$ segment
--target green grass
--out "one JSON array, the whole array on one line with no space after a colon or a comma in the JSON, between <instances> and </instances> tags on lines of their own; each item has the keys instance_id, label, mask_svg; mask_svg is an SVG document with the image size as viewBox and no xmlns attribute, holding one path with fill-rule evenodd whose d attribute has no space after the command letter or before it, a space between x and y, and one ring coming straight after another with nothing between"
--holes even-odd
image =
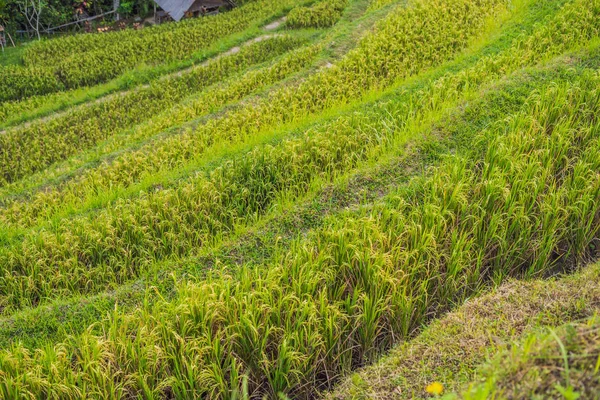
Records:
<instances>
[{"instance_id":1,"label":"green grass","mask_svg":"<svg viewBox=\"0 0 600 400\"><path fill-rule=\"evenodd\" d=\"M557 328L547 327L526 335L517 343L512 346L506 346L490 361L480 368L478 381L484 381L487 383L473 383L463 394L464 398L469 399L536 397L574 399L585 398L593 399L598 397L598 387L600 383L600 345L598 311L593 304L589 309L596 311L592 317L582 320L578 319ZM581 302L588 300L577 295ZM569 321L569 318L564 318L561 322Z\"/></svg>"},{"instance_id":2,"label":"green grass","mask_svg":"<svg viewBox=\"0 0 600 400\"><path fill-rule=\"evenodd\" d=\"M18 65L22 64L22 57L24 49L23 44L15 47L6 47L4 52L0 52L0 66L14 65Z\"/></svg>"}]
</instances>

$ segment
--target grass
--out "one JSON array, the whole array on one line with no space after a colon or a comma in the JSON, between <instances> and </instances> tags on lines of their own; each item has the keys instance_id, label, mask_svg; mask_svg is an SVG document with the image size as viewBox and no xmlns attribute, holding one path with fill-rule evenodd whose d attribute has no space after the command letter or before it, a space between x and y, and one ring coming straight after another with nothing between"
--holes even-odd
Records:
<instances>
[{"instance_id":1,"label":"grass","mask_svg":"<svg viewBox=\"0 0 600 400\"><path fill-rule=\"evenodd\" d=\"M599 371L600 349L599 324L597 310L595 315L587 319L574 321L554 329L548 327L524 336L519 342L500 351L493 360L486 363L479 372L480 381L487 381L483 384L475 383L462 394L469 399L483 399L492 396L498 398L508 398L520 396L531 397L547 397L571 399L588 398L592 399L598 396L597 388L600 383Z\"/></svg>"},{"instance_id":2,"label":"grass","mask_svg":"<svg viewBox=\"0 0 600 400\"><path fill-rule=\"evenodd\" d=\"M7 47L4 52L0 53L0 66L14 65L18 65L22 63L22 58L24 47L21 45L16 47Z\"/></svg>"},{"instance_id":3,"label":"grass","mask_svg":"<svg viewBox=\"0 0 600 400\"><path fill-rule=\"evenodd\" d=\"M425 389L431 382L443 383L446 399L464 397L469 399L530 397L534 395L561 398L554 385L569 386L565 380L561 351L555 337L550 333L556 330L563 336L570 329L578 329L571 337L571 359L586 362L577 373L573 373L571 383L582 396L599 383L585 381L594 378L598 347L598 341L591 341L592 348L579 348L578 337L595 331L600 304L600 265L594 264L573 275L544 280L524 281L511 280L489 293L469 300L455 311L432 323L414 338L404 342L375 364L349 377L333 392L325 398L338 399L386 399L431 398ZM578 358L576 354L589 354L590 358ZM588 392L583 398L593 398L594 392ZM551 372L555 377L543 376Z\"/></svg>"}]
</instances>

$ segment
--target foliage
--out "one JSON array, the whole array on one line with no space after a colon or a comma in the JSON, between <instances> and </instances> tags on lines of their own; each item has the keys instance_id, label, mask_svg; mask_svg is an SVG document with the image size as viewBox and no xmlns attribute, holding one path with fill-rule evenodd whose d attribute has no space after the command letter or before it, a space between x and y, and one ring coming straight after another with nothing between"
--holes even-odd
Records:
<instances>
[{"instance_id":1,"label":"foliage","mask_svg":"<svg viewBox=\"0 0 600 400\"><path fill-rule=\"evenodd\" d=\"M580 230L579 217L596 211L583 205L597 203L600 181L595 177L600 160L594 146L598 145L597 128L589 125L588 116L596 112L598 75L589 73L578 80L532 93L523 109L513 115L507 130L503 118L473 138L476 145L471 153L448 157L431 175L415 181L382 204L334 222L266 268L243 268L233 275L216 271L200 281L181 284L175 301L162 301L129 315L113 313L103 336L79 335L60 345L30 353L18 347L3 353L0 362L6 377L2 389L8 398L23 393L34 396L50 391L58 396L86 397L89 391L120 396L130 393L161 397L165 390L177 398L189 393L217 397L243 391L247 383L249 392L273 397L281 391L294 398L309 396L325 384L327 379L359 366L375 345L386 346L396 335L404 336L425 318L432 307L463 295L482 280L517 271L537 273L557 262L549 254L560 249L570 249L561 257L584 257L600 223L594 216L587 230ZM211 195L218 203L240 191L226 181L234 177L253 177L257 191L248 191L242 204L260 206L260 200L280 178L288 182L286 169L261 167L263 156L251 159L235 174L214 173L214 179L223 179L224 192L210 188L199 200L197 191L176 191L195 198L198 206ZM272 155L286 166L300 154L319 163L314 152L291 153L283 148ZM215 228L212 207L195 209L195 216ZM179 228L187 216L161 208ZM144 231L121 230L128 237L143 239ZM543 231L537 230L541 220L550 222ZM318 146L321 161L330 159ZM572 154L569 163L557 154ZM306 172L299 164L290 171ZM346 149L340 149L339 155L353 154ZM173 205L175 191L167 191ZM58 371L50 379L45 370ZM341 135L333 136L332 149ZM14 376L25 380L13 385ZM173 246L175 237L164 236ZM583 196L587 202L572 201ZM86 385L69 384L80 380ZM151 218L145 212L138 217Z\"/></svg>"},{"instance_id":2,"label":"foliage","mask_svg":"<svg viewBox=\"0 0 600 400\"><path fill-rule=\"evenodd\" d=\"M128 182L139 178L140 173L157 173L166 167L170 169L189 161L192 156L196 156L216 141L225 139L231 135L249 135L251 129L257 132L262 128L258 123L271 124L286 114L281 110L285 108L299 110L310 104L310 92L315 88L322 90L323 86L311 83L315 82L322 83L321 76L317 75L314 80L307 82L298 90L285 90L276 96L267 100L264 107L257 107L253 104L230 117L210 121L196 132L185 132L181 135L168 137L159 144L155 142L131 154L127 154L111 167L104 166L98 169L98 173L105 177L102 180L113 185L121 181ZM589 15L589 19L581 18L581 14L574 14L569 17L587 24L594 23L593 15ZM525 58L519 52L504 61L506 63L516 61L521 62ZM579 27L568 20L563 23L574 28L580 28L580 32L587 32L589 28ZM499 65L486 66L487 60L482 60L482 66L485 71L489 70L494 71ZM465 85L451 80L444 83L450 87ZM526 43L538 46L542 42L528 38ZM326 71L321 75L338 77L342 74ZM35 243L43 242L50 243L55 242L48 237L44 240L34 239ZM72 242L68 247L68 251L73 251L79 246ZM465 74L466 78L472 79L479 76L470 72ZM44 258L36 252L34 258L39 262ZM345 87L342 83L331 87L339 90ZM62 195L58 194L56 204L61 204ZM516 44L526 52L528 45ZM354 84L360 75L356 75L354 80L347 79ZM554 34L555 29L547 29L548 34ZM388 54L390 60L396 59L393 54ZM94 173L95 178L92 182L98 182L98 176ZM539 54L536 50L530 54ZM315 109L311 107L306 110L311 111ZM235 134L236 128L241 133ZM564 14L568 15L569 8ZM503 60L502 56L496 59ZM14 256L14 250L10 250ZM302 104L308 101L307 105Z\"/></svg>"},{"instance_id":3,"label":"foliage","mask_svg":"<svg viewBox=\"0 0 600 400\"><path fill-rule=\"evenodd\" d=\"M24 240L31 244L5 250L10 259L0 261L12 274L10 287L3 290L9 303L36 302L39 297L44 297L65 284L72 290L80 286L91 287L105 279L118 282L138 274L141 266L154 259L176 255L184 255L188 248L200 245L212 234L227 232L234 222L263 211L266 205L257 204L251 208L242 208L243 213L237 217L235 212L246 200L234 198L229 202L214 194L219 192L207 188L205 203L196 204L197 197L187 198L188 191L198 193L201 187L210 188L212 184L192 181L186 190L174 192L160 192L131 203L129 211L108 212L104 219L96 215L94 223L105 225L85 229L78 227L78 223L89 224L84 220L75 220L73 228L64 223L57 235L41 232L45 239L40 239L37 233ZM370 77L377 78L376 70L366 70L355 61L380 42L389 42L389 36L397 33L385 27L396 24L398 19L407 21L404 30L421 30L422 24L409 25L415 13L412 9L390 16L373 35L377 40L367 37L356 51L350 54L337 68L327 69L312 77L297 88L284 88L266 100L258 107L253 103L234 115L208 121L195 132L185 132L181 135L167 137L159 143L151 143L145 148L128 155L124 162L120 160L115 163L121 178L116 177L113 168L102 168L113 186L122 178L128 181L141 173L174 168L206 151L215 142L238 136L243 137L260 131L263 126L278 123L292 122L300 114L306 115L367 91ZM448 43L451 47L439 50L439 58L449 57L458 48L467 44L469 34L473 35L485 20L484 15L493 12L495 1L490 0L469 11L471 24L460 24L464 15L456 13L456 26L447 23L448 31L435 32L434 39L427 45L411 48L397 47L398 52L414 51L411 62L427 65L431 62L429 45L438 48L443 43ZM144 218L151 218L152 210L164 216L165 204L179 204L182 208L172 212L186 218L186 208L193 216L189 216L188 225L174 219L158 231L143 234L136 229L146 226L148 222L132 220L126 224L132 232L131 240L143 239L137 245L129 244L130 252L123 254L114 245L114 235L126 229L124 225L115 231L114 224L121 220L122 212ZM44 289L29 287L27 296L23 298L20 280L30 273L26 272L21 277L14 271L26 271L32 265L29 260L32 256L36 261L36 268L45 269L51 252L53 268L57 268L59 258L62 272L55 284L46 280ZM421 18L434 18L446 10L443 6L419 8L417 16ZM188 245L164 243L162 237L167 231L177 235L179 241ZM397 54L392 51L380 54L380 62L397 63ZM315 176L307 174L306 179L291 179L300 188L304 188ZM465 30L462 40L458 45L454 27ZM85 233L89 229L102 233L103 240ZM7 163L6 173L9 180L14 163ZM38 157L27 157L27 165L35 164ZM90 280L89 274L80 272L83 267L91 274L100 274ZM152 257L143 256L149 248L154 248ZM404 68L397 66L399 76L407 73ZM327 172L331 167L329 163L337 158L333 158L325 164ZM180 200L169 199L170 196L184 196ZM69 271L78 271L79 281ZM52 151L46 157L55 157L58 152ZM6 152L4 157L9 162L11 152ZM109 246L112 250L101 250L97 247ZM103 267L89 269L89 264ZM272 196L263 201L273 201ZM370 143L365 139L361 139L363 143ZM273 196L277 192L267 191ZM102 278L107 271L113 271ZM202 213L196 207L202 207ZM75 235L71 232L83 232Z\"/></svg>"},{"instance_id":4,"label":"foliage","mask_svg":"<svg viewBox=\"0 0 600 400\"><path fill-rule=\"evenodd\" d=\"M596 258L600 241L600 144L598 51L573 56L572 49L592 47L600 31L600 1L558 0L549 17L524 27L518 19L507 36L502 22L515 12L507 0L413 0L401 7L387 7L364 18L390 13L335 65L320 59L322 68L308 69L328 42L297 48L302 42L285 35L258 43L180 75L73 110L60 117L10 129L2 140L0 165L7 188L50 166L68 170L104 139L116 137L102 158L45 182L33 192L0 199L0 306L3 316L13 316L27 307L43 311L45 304L110 292L124 284L141 288L126 311L116 306L102 322L32 350L17 343L0 351L0 396L8 398L190 398L314 398L340 377L376 358L379 352L408 337L435 316L507 277L535 277ZM288 207L369 165L404 155L411 156L399 169L410 179L392 179L385 193L368 193L369 199L322 219L311 232L289 228L293 239L253 265L245 265L243 254L230 257L241 260L230 268L192 257L235 238L249 226L263 235L267 217L286 214ZM148 285L169 280L169 295ZM77 42L54 43L59 54ZM52 69L56 60L49 56L40 61ZM174 24L169 34L194 24ZM367 3L352 3L354 13ZM262 96L246 96L269 88ZM567 385L558 390L572 396ZM122 35L125 46L133 36Z\"/></svg>"},{"instance_id":5,"label":"foliage","mask_svg":"<svg viewBox=\"0 0 600 400\"><path fill-rule=\"evenodd\" d=\"M8 66L4 67L0 66L0 74L3 78L0 82L0 90L3 92L0 96L0 100L16 99L33 96L34 95L51 93L64 90L65 86L56 76L53 72L43 67L37 67L23 68L19 66Z\"/></svg>"},{"instance_id":6,"label":"foliage","mask_svg":"<svg viewBox=\"0 0 600 400\"><path fill-rule=\"evenodd\" d=\"M337 103L342 103L388 81L415 73L418 69L417 65L425 67L433 62L431 49L447 43L448 47L439 49L436 54L441 59L448 57L455 51L468 43L469 34L473 35L485 21L483 14L493 11L492 2L486 2L484 7L471 11L470 23L460 26L448 24L448 30L443 32L435 32L435 40L417 47L399 46L378 55L380 62L390 64L383 74L374 68L368 70L360 60L383 43L388 43L390 38L383 33L392 35L398 32L383 30L372 35L376 40L367 38L356 51L350 54L340 65L317 74L297 88L286 88L274 94L258 106L254 104L244 108L232 116L213 120L195 132L188 132L177 137L169 137L160 144L152 143L152 151L142 150L130 158L140 169L143 164L147 170L152 170L162 165L168 165L172 168L175 162L185 161L192 155L201 153L206 146L214 142L219 138L235 137L238 130L242 137L260 131L262 127L270 124L291 122L299 117L322 110ZM439 12L444 12L443 7L419 8L421 6L397 13L386 21L386 26L395 26L401 22L406 35L418 35L422 28L420 24L410 24L420 18L440 18ZM2 164L6 170L5 182L11 182L13 174L19 176L19 170L13 171L15 165L7 158L7 162ZM451 29L463 29L467 32L460 40ZM461 15L458 11L454 23L459 24ZM415 55L410 59L401 55L411 53ZM43 159L29 163L45 163ZM409 63L414 69L407 68ZM8 151L5 157L11 157ZM148 158L148 162L141 161ZM286 112L291 109L295 112Z\"/></svg>"},{"instance_id":7,"label":"foliage","mask_svg":"<svg viewBox=\"0 0 600 400\"><path fill-rule=\"evenodd\" d=\"M395 0L371 0L369 4L369 10L374 11L372 10L377 10L395 2Z\"/></svg>"},{"instance_id":8,"label":"foliage","mask_svg":"<svg viewBox=\"0 0 600 400\"><path fill-rule=\"evenodd\" d=\"M300 6L291 10L287 17L287 26L294 28L307 28L311 27L318 28L325 28L334 25L341 17L344 10L348 4L348 0L325 0L311 6L306 7Z\"/></svg>"},{"instance_id":9,"label":"foliage","mask_svg":"<svg viewBox=\"0 0 600 400\"><path fill-rule=\"evenodd\" d=\"M0 0L0 21L4 21L3 22L5 25L8 18L7 10L8 6L8 0Z\"/></svg>"},{"instance_id":10,"label":"foliage","mask_svg":"<svg viewBox=\"0 0 600 400\"><path fill-rule=\"evenodd\" d=\"M118 52L121 47L130 48L127 53L131 56L136 56L137 63L144 62L149 62L162 59L171 60L187 56L197 49L217 38L233 32L238 32L256 21L267 17L281 9L271 0L257 0L228 12L209 18L189 19L176 23L167 23L139 30L129 30L90 35L78 35L33 43L27 50L23 58L26 65L49 66L63 65L65 59L87 56L104 56L117 63ZM174 44L173 48L167 47Z\"/></svg>"},{"instance_id":11,"label":"foliage","mask_svg":"<svg viewBox=\"0 0 600 400\"><path fill-rule=\"evenodd\" d=\"M0 183L6 184L39 170L76 152L89 147L112 134L119 128L123 129L141 122L166 108L176 104L195 91L202 89L253 64L265 61L298 45L298 40L290 37L276 37L246 47L239 53L217 59L207 65L194 68L189 71L159 80L147 87L132 91L124 95L116 95L104 100L77 108L56 118L19 128L8 130L0 138Z\"/></svg>"},{"instance_id":12,"label":"foliage","mask_svg":"<svg viewBox=\"0 0 600 400\"><path fill-rule=\"evenodd\" d=\"M46 28L54 27L74 21L75 9L81 6L82 0L71 1L53 0L47 0L41 15L41 25ZM0 3L0 21L4 21L11 30L22 29L30 29L22 12L23 0L2 0ZM86 9L92 15L101 13L112 10L113 4L113 0L96 0L90 1L88 0Z\"/></svg>"},{"instance_id":13,"label":"foliage","mask_svg":"<svg viewBox=\"0 0 600 400\"><path fill-rule=\"evenodd\" d=\"M330 400L336 400L428 398L425 389L431 380L440 380L446 389L445 399L533 398L532 388L550 398L561 398L553 386L558 383L565 385L564 374L559 371L564 365L563 357L559 355L558 344L552 337L547 343L538 340L549 334L549 330L571 322L582 327L581 320L595 317L600 311L600 264L594 264L574 273L549 279L523 280L512 279L498 287L473 298L431 323L415 337L400 344L376 363L357 372L337 386L336 390L325 397ZM569 367L580 361L579 368L569 374L572 386L585 386L582 391L589 390L585 398L593 398L593 392L599 385L592 380L595 358L592 352L585 352L575 346L568 346L572 358ZM597 342L591 341L592 346L598 347ZM549 356L553 352L560 357ZM501 390L509 387L512 391ZM589 362L586 370L585 361Z\"/></svg>"},{"instance_id":14,"label":"foliage","mask_svg":"<svg viewBox=\"0 0 600 400\"><path fill-rule=\"evenodd\" d=\"M14 77L7 81L0 81L0 101L22 99L34 93L42 94L54 91L98 84L112 79L137 66L144 64L162 64L191 57L194 53L208 46L216 40L241 31L285 9L292 1L259 0L214 17L190 20L175 24L165 24L138 30L126 30L104 34L78 35L52 40L41 41L30 44L24 52L24 67L12 67L0 69L0 74ZM40 86L39 80L51 80L50 84Z\"/></svg>"}]
</instances>

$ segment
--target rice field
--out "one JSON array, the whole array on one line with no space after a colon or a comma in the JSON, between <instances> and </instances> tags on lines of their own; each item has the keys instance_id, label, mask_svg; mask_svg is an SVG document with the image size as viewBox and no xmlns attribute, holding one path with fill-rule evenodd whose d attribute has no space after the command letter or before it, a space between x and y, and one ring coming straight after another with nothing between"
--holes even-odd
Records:
<instances>
[{"instance_id":1,"label":"rice field","mask_svg":"<svg viewBox=\"0 0 600 400\"><path fill-rule=\"evenodd\" d=\"M345 0L287 1L243 1L231 13L142 29L44 40L26 47L20 64L0 68L0 185L0 399L169 398L250 399L378 398L378 391L357 390L370 383L349 385L356 371L367 368L392 349L413 338L471 298L484 295L510 280L526 281L575 272L600 256L600 0ZM495 383L479 384L472 360L464 360L470 369L463 381L439 383L455 392L450 398L519 398L508 378L480 368ZM593 363L580 363L583 372L542 393L551 397L582 390L576 376L586 377L584 397L600 386ZM391 391L394 398L426 398L438 395L425 389ZM593 318L576 326L584 339L592 336L597 323ZM544 335L532 352L556 351ZM451 379L424 371L415 383ZM598 356L598 346L578 343L577 351ZM385 387L404 387L389 377ZM275 31L264 27L277 20Z\"/></svg>"}]
</instances>

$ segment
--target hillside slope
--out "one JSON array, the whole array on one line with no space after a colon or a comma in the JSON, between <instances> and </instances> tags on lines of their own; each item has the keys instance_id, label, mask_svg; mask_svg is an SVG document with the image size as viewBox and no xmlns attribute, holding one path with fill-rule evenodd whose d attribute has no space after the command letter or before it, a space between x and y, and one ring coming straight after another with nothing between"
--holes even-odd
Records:
<instances>
[{"instance_id":1,"label":"hillside slope","mask_svg":"<svg viewBox=\"0 0 600 400\"><path fill-rule=\"evenodd\" d=\"M430 325L416 337L399 346L374 365L347 379L327 398L346 399L387 399L432 398L425 388L433 382L441 382L445 392L443 398L485 399L490 398L563 398L563 394L570 390L573 397L597 399L600 382L597 365L600 354L600 341L598 337L598 315L600 311L600 265L594 264L573 275L550 280L518 281L514 280L504 284L490 293L474 299Z\"/></svg>"},{"instance_id":2,"label":"hillside slope","mask_svg":"<svg viewBox=\"0 0 600 400\"><path fill-rule=\"evenodd\" d=\"M5 97L0 137L0 398L315 398L324 395L358 398L423 395L423 386L437 379L459 396L520 393L512 378L529 360L524 356L499 375L481 366L490 343L480 339L489 331L473 329L473 350L467 353L452 331L439 328L461 313L444 315L474 298L509 281L531 304L519 322L502 309L480 305L480 318L497 319L497 336L511 341L530 330L544 297L531 287L557 291L556 304L584 308L579 317L593 317L595 279L590 271L562 281L526 282L576 270L599 257L600 235L600 39L600 0L328 0L276 3L258 0L218 18L170 24L145 33L116 33L52 40L35 45L40 54L26 53L20 85L58 78L63 86ZM152 35L164 34L168 43L209 30L214 41L188 42L163 57ZM580 292L581 303L561 295L588 276L591 287ZM542 325L559 326L579 319L569 311ZM439 358L423 359L428 344L444 348ZM356 375L350 374L371 364L399 344L388 359ZM119 62L121 52L139 54L137 45L154 51ZM415 369L396 360L413 348ZM557 380L564 390L579 391L574 371L572 381ZM87 42L92 58L77 60L79 44ZM578 325L583 352L592 330ZM288 20L268 32L265 25L284 16ZM114 61L116 66L108 76L100 73ZM535 353L549 347L544 337ZM395 367L378 373L387 361ZM592 385L595 376L581 374Z\"/></svg>"}]
</instances>

